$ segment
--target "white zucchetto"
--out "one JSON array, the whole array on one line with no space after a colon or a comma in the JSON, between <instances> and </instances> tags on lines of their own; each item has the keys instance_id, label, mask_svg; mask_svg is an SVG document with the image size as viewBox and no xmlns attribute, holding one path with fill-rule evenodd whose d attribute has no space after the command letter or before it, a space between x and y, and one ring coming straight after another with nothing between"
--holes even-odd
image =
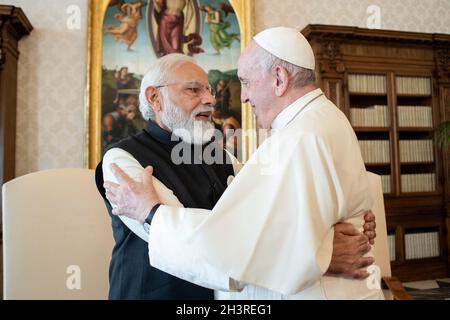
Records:
<instances>
[{"instance_id":1,"label":"white zucchetto","mask_svg":"<svg viewBox=\"0 0 450 320\"><path fill-rule=\"evenodd\" d=\"M281 27L273 27L265 30L259 33L253 38L258 45L280 59L303 68L313 70L315 69L315 60L313 51L307 39L295 28Z\"/></svg>"}]
</instances>

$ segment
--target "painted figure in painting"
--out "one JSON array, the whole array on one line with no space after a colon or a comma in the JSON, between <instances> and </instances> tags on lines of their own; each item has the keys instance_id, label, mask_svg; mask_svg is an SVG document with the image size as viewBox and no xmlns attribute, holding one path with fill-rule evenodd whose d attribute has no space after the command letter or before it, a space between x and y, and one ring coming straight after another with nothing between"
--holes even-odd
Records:
<instances>
[{"instance_id":1,"label":"painted figure in painting","mask_svg":"<svg viewBox=\"0 0 450 320\"><path fill-rule=\"evenodd\" d=\"M127 49L131 51L131 47L137 39L138 35L137 28L139 20L142 19L142 15L141 10L142 6L142 2L138 1L138 2L131 3L115 4L121 13L114 16L115 19L120 22L120 26L116 27L110 24L107 28L106 32L112 35L116 41L125 43L127 45Z\"/></svg>"},{"instance_id":2,"label":"painted figure in painting","mask_svg":"<svg viewBox=\"0 0 450 320\"><path fill-rule=\"evenodd\" d=\"M158 30L156 36L156 47L155 49L158 56L163 56L172 53L183 53L191 55L201 53L204 51L199 46L202 42L201 36L195 32L185 35L185 29L191 24L195 14L195 9L192 0L153 0L154 8L154 16L158 26ZM184 52L183 47L186 42L189 52Z\"/></svg>"},{"instance_id":3,"label":"painted figure in painting","mask_svg":"<svg viewBox=\"0 0 450 320\"><path fill-rule=\"evenodd\" d=\"M135 81L132 74L128 72L128 67L123 67L116 71L114 76L116 80L118 89L131 89L135 87L136 86Z\"/></svg>"},{"instance_id":4,"label":"painted figure in painting","mask_svg":"<svg viewBox=\"0 0 450 320\"><path fill-rule=\"evenodd\" d=\"M233 9L229 4L222 3L220 9L216 9L210 5L206 5L202 7L202 10L206 12L205 23L209 26L210 30L210 41L212 46L216 51L217 54L220 54L223 48L229 48L234 41L239 41L239 34L232 33L228 33L227 29L231 26L229 22L224 20L228 14L235 14Z\"/></svg>"},{"instance_id":5,"label":"painted figure in painting","mask_svg":"<svg viewBox=\"0 0 450 320\"><path fill-rule=\"evenodd\" d=\"M229 109L231 95L229 87L229 82L227 83L224 79L220 79L217 83L216 88L216 108L221 110L222 111L226 110L227 112Z\"/></svg>"},{"instance_id":6,"label":"painted figure in painting","mask_svg":"<svg viewBox=\"0 0 450 320\"><path fill-rule=\"evenodd\" d=\"M237 57L240 51L240 31L235 11L228 0L110 0L106 9L102 30L106 33L103 41L102 104L101 108L102 154L113 144L143 128L145 124L135 102L142 75L154 60L171 53L180 53L192 56L207 70L210 85L217 90L217 102L213 119L217 127L228 137L223 141L223 145L239 158L235 142L241 138L232 132L240 127L241 119L240 84L236 72Z\"/></svg>"},{"instance_id":7,"label":"painted figure in painting","mask_svg":"<svg viewBox=\"0 0 450 320\"><path fill-rule=\"evenodd\" d=\"M138 109L139 104L137 94L135 89L139 84L139 80L133 73L129 72L129 68L125 66L114 70L110 70L104 69L102 73L103 82L102 89L102 152L106 151L109 146L117 142L131 134L134 134L146 126Z\"/></svg>"}]
</instances>

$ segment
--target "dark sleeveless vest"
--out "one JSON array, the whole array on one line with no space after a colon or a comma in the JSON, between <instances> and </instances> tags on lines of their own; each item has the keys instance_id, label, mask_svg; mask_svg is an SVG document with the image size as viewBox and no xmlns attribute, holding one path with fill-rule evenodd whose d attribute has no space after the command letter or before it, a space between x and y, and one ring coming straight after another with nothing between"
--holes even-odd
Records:
<instances>
[{"instance_id":1,"label":"dark sleeveless vest","mask_svg":"<svg viewBox=\"0 0 450 320\"><path fill-rule=\"evenodd\" d=\"M212 209L224 191L227 185L227 178L235 173L226 153L221 149L221 155L227 164L215 164L209 165L203 162L199 164L183 164L175 165L171 159L171 151L179 142L171 140L171 134L149 120L147 129L123 140L112 147L120 148L130 153L144 168L150 165L154 167L153 175L172 191L182 204L186 207ZM111 207L105 196L103 185L102 162L96 168L96 179L97 187L104 199L112 220L113 235L116 243L113 249L109 273L110 286L109 299L155 299L159 300L172 299L199 299L208 300L214 298L213 291L193 284L170 275L150 266L149 261L147 243L132 232L126 226L119 218L111 214ZM188 148L195 148L189 144Z\"/></svg>"}]
</instances>

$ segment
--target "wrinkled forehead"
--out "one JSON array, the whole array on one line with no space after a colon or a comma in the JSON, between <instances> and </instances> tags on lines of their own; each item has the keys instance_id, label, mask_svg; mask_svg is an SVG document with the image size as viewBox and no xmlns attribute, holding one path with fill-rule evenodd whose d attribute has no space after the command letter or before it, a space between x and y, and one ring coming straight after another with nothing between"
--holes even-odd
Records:
<instances>
[{"instance_id":1,"label":"wrinkled forehead","mask_svg":"<svg viewBox=\"0 0 450 320\"><path fill-rule=\"evenodd\" d=\"M171 81L190 82L198 82L208 84L208 76L206 72L202 68L195 64L190 62L184 62L173 72L171 77Z\"/></svg>"},{"instance_id":2,"label":"wrinkled forehead","mask_svg":"<svg viewBox=\"0 0 450 320\"><path fill-rule=\"evenodd\" d=\"M257 66L255 62L255 54L256 44L253 40L245 49L242 53L239 59L238 64L238 76L243 78L248 76L253 73Z\"/></svg>"}]
</instances>

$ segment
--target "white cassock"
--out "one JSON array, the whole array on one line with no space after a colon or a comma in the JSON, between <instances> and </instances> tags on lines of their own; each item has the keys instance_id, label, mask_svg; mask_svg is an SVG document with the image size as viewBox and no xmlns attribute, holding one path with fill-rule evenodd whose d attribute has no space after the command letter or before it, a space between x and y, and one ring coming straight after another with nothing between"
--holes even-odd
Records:
<instances>
[{"instance_id":1,"label":"white cassock","mask_svg":"<svg viewBox=\"0 0 450 320\"><path fill-rule=\"evenodd\" d=\"M272 124L273 133L258 149L236 176L212 210L183 208L171 192L155 179L155 186L164 204L158 209L153 219L148 240L150 262L152 266L183 279L216 290L216 298L249 299L383 299L381 290L368 286L367 281L324 276L331 258L334 224L344 220L353 224L361 231L364 223L363 213L372 206L368 180L356 137L345 115L325 97L319 88L299 99L280 113ZM115 180L108 173L108 164L117 160L104 158L105 180ZM242 292L227 292L242 288Z\"/></svg>"}]
</instances>

